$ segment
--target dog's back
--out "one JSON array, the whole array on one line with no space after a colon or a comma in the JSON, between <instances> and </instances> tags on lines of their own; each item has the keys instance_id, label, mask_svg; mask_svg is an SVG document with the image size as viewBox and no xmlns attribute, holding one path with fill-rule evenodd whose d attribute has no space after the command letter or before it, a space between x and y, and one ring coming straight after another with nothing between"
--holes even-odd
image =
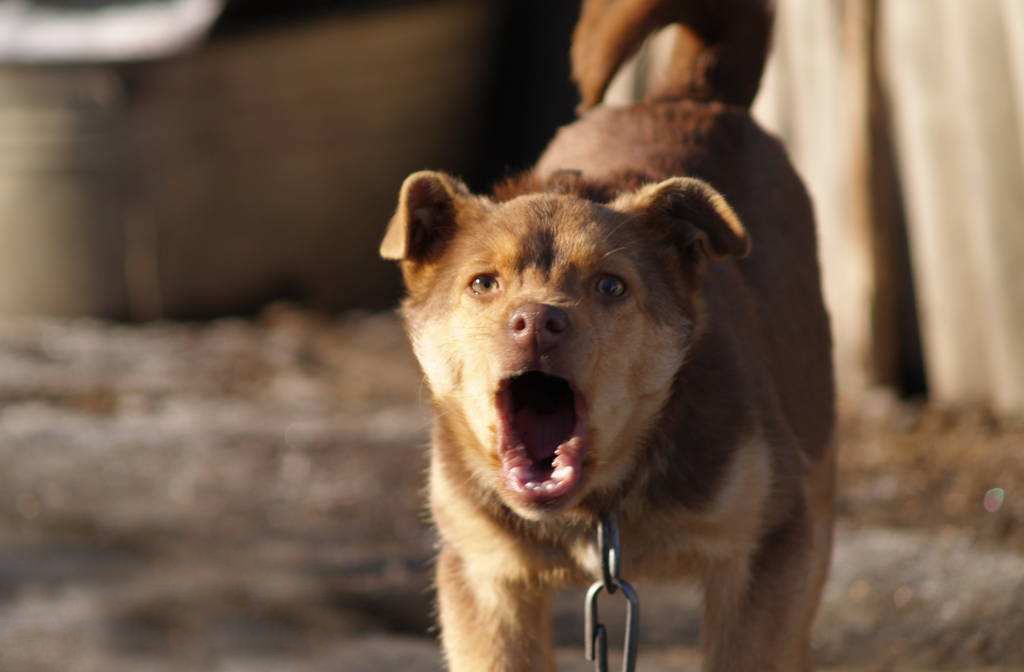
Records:
<instances>
[{"instance_id":1,"label":"dog's back","mask_svg":"<svg viewBox=\"0 0 1024 672\"><path fill-rule=\"evenodd\" d=\"M596 107L559 132L537 165L536 174L542 179L562 170L576 170L597 181L615 182L618 176L629 173L653 181L676 175L694 176L710 182L732 204L750 234L755 252L744 260L711 267L707 281L709 322L738 329L736 336L756 352L750 353L767 368L783 414L806 456L817 460L828 449L833 425L834 404L829 326L821 295L813 214L809 197L780 143L763 131L748 113L764 68L772 21L771 2L764 0L685 1L675 0L586 0L574 37L573 70L585 108L596 104L619 66L638 48L645 37L660 26L679 22L672 61L650 90L644 103L622 108ZM744 305L735 305L736 293L729 276L736 271L742 279Z\"/></svg>"},{"instance_id":2,"label":"dog's back","mask_svg":"<svg viewBox=\"0 0 1024 672\"><path fill-rule=\"evenodd\" d=\"M760 608L775 614L747 631L787 633L776 643L749 646L747 653L731 651L722 632L708 639L708 669L812 669L806 642L830 557L835 473L834 393L829 322L822 297L813 212L808 194L779 142L761 129L748 113L764 69L773 17L771 0L585 0L573 47L573 69L585 112L578 121L562 129L539 161L535 173L540 181L561 170L576 170L596 181L614 183L622 174L652 182L681 174L706 180L731 203L749 233L753 251L749 256L708 265L703 288L707 333L676 380L676 394L664 412L665 445L673 445L664 467L670 489L649 488L649 500L701 505L713 501L711 481L725 489L720 474L744 426L760 425L772 464L771 492L762 524L769 532L759 551L759 567L777 566L775 578L761 580ZM626 108L595 108L614 73L652 31L675 23L676 45L669 67L650 88L645 102ZM735 618L708 608L705 626L710 632Z\"/></svg>"}]
</instances>

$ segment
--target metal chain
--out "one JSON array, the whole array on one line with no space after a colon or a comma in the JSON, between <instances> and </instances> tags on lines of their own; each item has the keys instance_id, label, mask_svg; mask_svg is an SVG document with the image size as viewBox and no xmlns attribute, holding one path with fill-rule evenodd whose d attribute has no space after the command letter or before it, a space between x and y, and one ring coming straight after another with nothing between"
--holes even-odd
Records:
<instances>
[{"instance_id":1,"label":"metal chain","mask_svg":"<svg viewBox=\"0 0 1024 672\"><path fill-rule=\"evenodd\" d=\"M626 617L622 672L634 672L637 658L639 626L639 598L632 586L620 576L621 549L616 518L611 514L605 514L601 516L597 532L597 541L601 554L601 579L592 584L585 599L585 658L595 663L595 672L608 672L607 649L607 629L599 622L598 607L598 597L602 590L612 594L621 589L628 604Z\"/></svg>"}]
</instances>

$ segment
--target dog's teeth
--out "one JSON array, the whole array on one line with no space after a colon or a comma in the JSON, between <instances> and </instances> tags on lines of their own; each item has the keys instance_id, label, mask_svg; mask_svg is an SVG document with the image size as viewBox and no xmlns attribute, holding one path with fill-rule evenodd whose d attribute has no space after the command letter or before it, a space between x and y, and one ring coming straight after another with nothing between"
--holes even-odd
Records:
<instances>
[{"instance_id":1,"label":"dog's teeth","mask_svg":"<svg viewBox=\"0 0 1024 672\"><path fill-rule=\"evenodd\" d=\"M575 468L569 465L557 467L551 474L551 477L553 481L563 482L572 476Z\"/></svg>"},{"instance_id":2,"label":"dog's teeth","mask_svg":"<svg viewBox=\"0 0 1024 672\"><path fill-rule=\"evenodd\" d=\"M517 466L510 469L509 473L515 478L520 481L525 481L526 477L530 476L530 471L529 467L524 465L525 466Z\"/></svg>"},{"instance_id":3,"label":"dog's teeth","mask_svg":"<svg viewBox=\"0 0 1024 672\"><path fill-rule=\"evenodd\" d=\"M553 481L548 481L543 484L543 490L549 493L555 490L559 484Z\"/></svg>"}]
</instances>

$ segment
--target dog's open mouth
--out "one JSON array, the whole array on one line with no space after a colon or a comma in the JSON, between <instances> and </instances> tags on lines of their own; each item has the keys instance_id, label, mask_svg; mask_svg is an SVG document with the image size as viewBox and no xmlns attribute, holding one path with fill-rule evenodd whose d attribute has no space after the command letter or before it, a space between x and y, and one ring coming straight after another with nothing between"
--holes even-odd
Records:
<instances>
[{"instance_id":1,"label":"dog's open mouth","mask_svg":"<svg viewBox=\"0 0 1024 672\"><path fill-rule=\"evenodd\" d=\"M504 379L496 396L500 426L500 454L504 476L509 487L529 502L537 504L552 504L572 493L580 482L583 455L585 448L583 432L585 427L583 400L566 379L534 371Z\"/></svg>"}]
</instances>

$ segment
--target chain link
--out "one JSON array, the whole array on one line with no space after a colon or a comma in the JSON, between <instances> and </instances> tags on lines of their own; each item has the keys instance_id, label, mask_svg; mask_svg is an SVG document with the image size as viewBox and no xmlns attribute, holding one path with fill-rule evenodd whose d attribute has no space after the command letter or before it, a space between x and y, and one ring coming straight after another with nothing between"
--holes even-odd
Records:
<instances>
[{"instance_id":1,"label":"chain link","mask_svg":"<svg viewBox=\"0 0 1024 672\"><path fill-rule=\"evenodd\" d=\"M639 627L639 598L632 586L620 576L621 549L616 518L611 514L605 514L601 516L597 532L597 542L601 555L601 578L590 586L585 601L585 658L595 663L595 672L608 672L607 647L607 630L599 620L598 597L603 590L612 595L620 589L627 602L627 609L622 668L623 672L634 672L637 658Z\"/></svg>"}]
</instances>

